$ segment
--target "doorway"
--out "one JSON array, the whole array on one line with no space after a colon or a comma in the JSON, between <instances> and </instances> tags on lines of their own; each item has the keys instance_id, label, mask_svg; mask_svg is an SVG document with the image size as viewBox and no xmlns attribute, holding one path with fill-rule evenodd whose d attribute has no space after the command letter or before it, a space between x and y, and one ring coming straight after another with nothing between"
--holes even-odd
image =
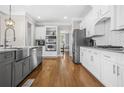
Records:
<instances>
[{"instance_id":1,"label":"doorway","mask_svg":"<svg viewBox=\"0 0 124 93\"><path fill-rule=\"evenodd\" d=\"M69 50L69 33L65 32L66 31L61 31L60 34L60 46L61 54L64 54L64 52L68 52Z\"/></svg>"}]
</instances>

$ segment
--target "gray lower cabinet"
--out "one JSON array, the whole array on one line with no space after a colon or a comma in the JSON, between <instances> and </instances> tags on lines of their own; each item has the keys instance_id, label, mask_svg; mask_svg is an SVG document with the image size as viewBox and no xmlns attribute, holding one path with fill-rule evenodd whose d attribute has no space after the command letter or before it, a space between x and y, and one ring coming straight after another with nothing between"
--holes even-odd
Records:
<instances>
[{"instance_id":1,"label":"gray lower cabinet","mask_svg":"<svg viewBox=\"0 0 124 93\"><path fill-rule=\"evenodd\" d=\"M14 52L12 51L8 51L10 52L6 52L0 53L0 87L11 87L12 86L12 82L13 70L14 56Z\"/></svg>"},{"instance_id":2,"label":"gray lower cabinet","mask_svg":"<svg viewBox=\"0 0 124 93\"><path fill-rule=\"evenodd\" d=\"M24 60L22 60L15 63L15 65L14 75L15 79L14 77L15 85L16 87L23 79L23 71L22 73L23 69L23 64Z\"/></svg>"},{"instance_id":3,"label":"gray lower cabinet","mask_svg":"<svg viewBox=\"0 0 124 93\"><path fill-rule=\"evenodd\" d=\"M30 65L30 57L29 57L25 59L24 58L23 69L23 75L24 77L28 75L30 71L30 67L29 69Z\"/></svg>"},{"instance_id":4,"label":"gray lower cabinet","mask_svg":"<svg viewBox=\"0 0 124 93\"><path fill-rule=\"evenodd\" d=\"M0 87L11 87L12 85L12 63L4 63L0 64Z\"/></svg>"},{"instance_id":5,"label":"gray lower cabinet","mask_svg":"<svg viewBox=\"0 0 124 93\"><path fill-rule=\"evenodd\" d=\"M28 57L24 59L15 63L15 71L14 74L15 72L14 78L15 76L14 80L15 82L15 86L17 86L30 72L29 70L30 64L30 57Z\"/></svg>"}]
</instances>

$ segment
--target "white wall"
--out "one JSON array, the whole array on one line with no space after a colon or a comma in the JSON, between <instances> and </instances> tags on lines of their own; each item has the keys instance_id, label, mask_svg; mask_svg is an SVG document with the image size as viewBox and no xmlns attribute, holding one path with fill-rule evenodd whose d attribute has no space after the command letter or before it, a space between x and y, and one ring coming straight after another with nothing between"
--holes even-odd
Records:
<instances>
[{"instance_id":1,"label":"white wall","mask_svg":"<svg viewBox=\"0 0 124 93\"><path fill-rule=\"evenodd\" d=\"M34 45L34 38L35 24L31 19L32 18L30 18L25 15L13 15L12 18L15 22L15 28L14 26L15 32L16 41L14 43L13 38L13 32L11 31L7 31L7 42L9 39L9 43L7 43L8 45L19 46L24 46L28 45L27 41L28 43L28 35L27 30L28 32L27 25L28 22L32 25L31 30L32 28L31 32L32 30L31 35L31 45ZM0 44L3 45L4 43L4 35L6 27L5 24L5 19L8 19L8 16L4 14L0 13L1 26L0 29L1 29L0 32Z\"/></svg>"},{"instance_id":2,"label":"white wall","mask_svg":"<svg viewBox=\"0 0 124 93\"><path fill-rule=\"evenodd\" d=\"M25 33L24 35L25 27L24 29L25 25L25 17L23 16L12 16L12 18L15 22L15 32L16 40L17 41L13 42L13 32L11 31L7 31L7 42L9 40L11 44L15 46L15 45L18 46L24 46L25 42ZM6 15L2 15L2 16L1 20L2 18L1 23L1 32L0 30L1 34L1 45L5 44L4 43L4 36L6 27L5 24L5 19L9 19L8 18Z\"/></svg>"},{"instance_id":3,"label":"white wall","mask_svg":"<svg viewBox=\"0 0 124 93\"><path fill-rule=\"evenodd\" d=\"M30 17L31 16L26 13L25 16L25 45L28 46L29 46L29 44L28 40L29 42L28 38L31 37L31 41L30 39L31 43L31 46L34 46L35 44L35 30L36 32L35 25L35 21ZM31 32L28 32L28 23L31 24ZM30 33L31 36L29 36Z\"/></svg>"},{"instance_id":4,"label":"white wall","mask_svg":"<svg viewBox=\"0 0 124 93\"><path fill-rule=\"evenodd\" d=\"M73 38L73 33L72 26L69 32L69 55L72 56L72 50Z\"/></svg>"},{"instance_id":5,"label":"white wall","mask_svg":"<svg viewBox=\"0 0 124 93\"><path fill-rule=\"evenodd\" d=\"M17 41L13 42L13 46L25 46L25 16L21 15L17 15L19 16L14 16L12 17L15 22L15 30L16 40Z\"/></svg>"},{"instance_id":6,"label":"white wall","mask_svg":"<svg viewBox=\"0 0 124 93\"><path fill-rule=\"evenodd\" d=\"M0 12L0 45L3 45L4 39L4 33L6 26L5 25L5 21L6 17L7 17L4 13Z\"/></svg>"}]
</instances>

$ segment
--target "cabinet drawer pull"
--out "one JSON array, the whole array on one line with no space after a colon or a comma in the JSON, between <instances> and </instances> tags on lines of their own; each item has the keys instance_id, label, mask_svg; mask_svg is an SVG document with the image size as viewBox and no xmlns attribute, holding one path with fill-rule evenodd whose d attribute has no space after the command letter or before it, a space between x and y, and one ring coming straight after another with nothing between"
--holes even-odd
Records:
<instances>
[{"instance_id":1,"label":"cabinet drawer pull","mask_svg":"<svg viewBox=\"0 0 124 93\"><path fill-rule=\"evenodd\" d=\"M115 65L113 65L113 74L117 73L115 71Z\"/></svg>"},{"instance_id":2,"label":"cabinet drawer pull","mask_svg":"<svg viewBox=\"0 0 124 93\"><path fill-rule=\"evenodd\" d=\"M118 65L117 68L117 76L121 75L120 74L119 69L120 69Z\"/></svg>"}]
</instances>

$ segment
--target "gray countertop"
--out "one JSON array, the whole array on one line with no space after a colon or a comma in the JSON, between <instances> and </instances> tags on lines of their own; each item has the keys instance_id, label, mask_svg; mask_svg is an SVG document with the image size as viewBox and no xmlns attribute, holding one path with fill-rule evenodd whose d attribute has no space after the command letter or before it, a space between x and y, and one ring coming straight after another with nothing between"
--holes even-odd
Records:
<instances>
[{"instance_id":1,"label":"gray countertop","mask_svg":"<svg viewBox=\"0 0 124 93\"><path fill-rule=\"evenodd\" d=\"M94 47L82 46L80 47L83 47L91 49L95 49L105 51L118 53L124 53L124 48L104 48Z\"/></svg>"}]
</instances>

